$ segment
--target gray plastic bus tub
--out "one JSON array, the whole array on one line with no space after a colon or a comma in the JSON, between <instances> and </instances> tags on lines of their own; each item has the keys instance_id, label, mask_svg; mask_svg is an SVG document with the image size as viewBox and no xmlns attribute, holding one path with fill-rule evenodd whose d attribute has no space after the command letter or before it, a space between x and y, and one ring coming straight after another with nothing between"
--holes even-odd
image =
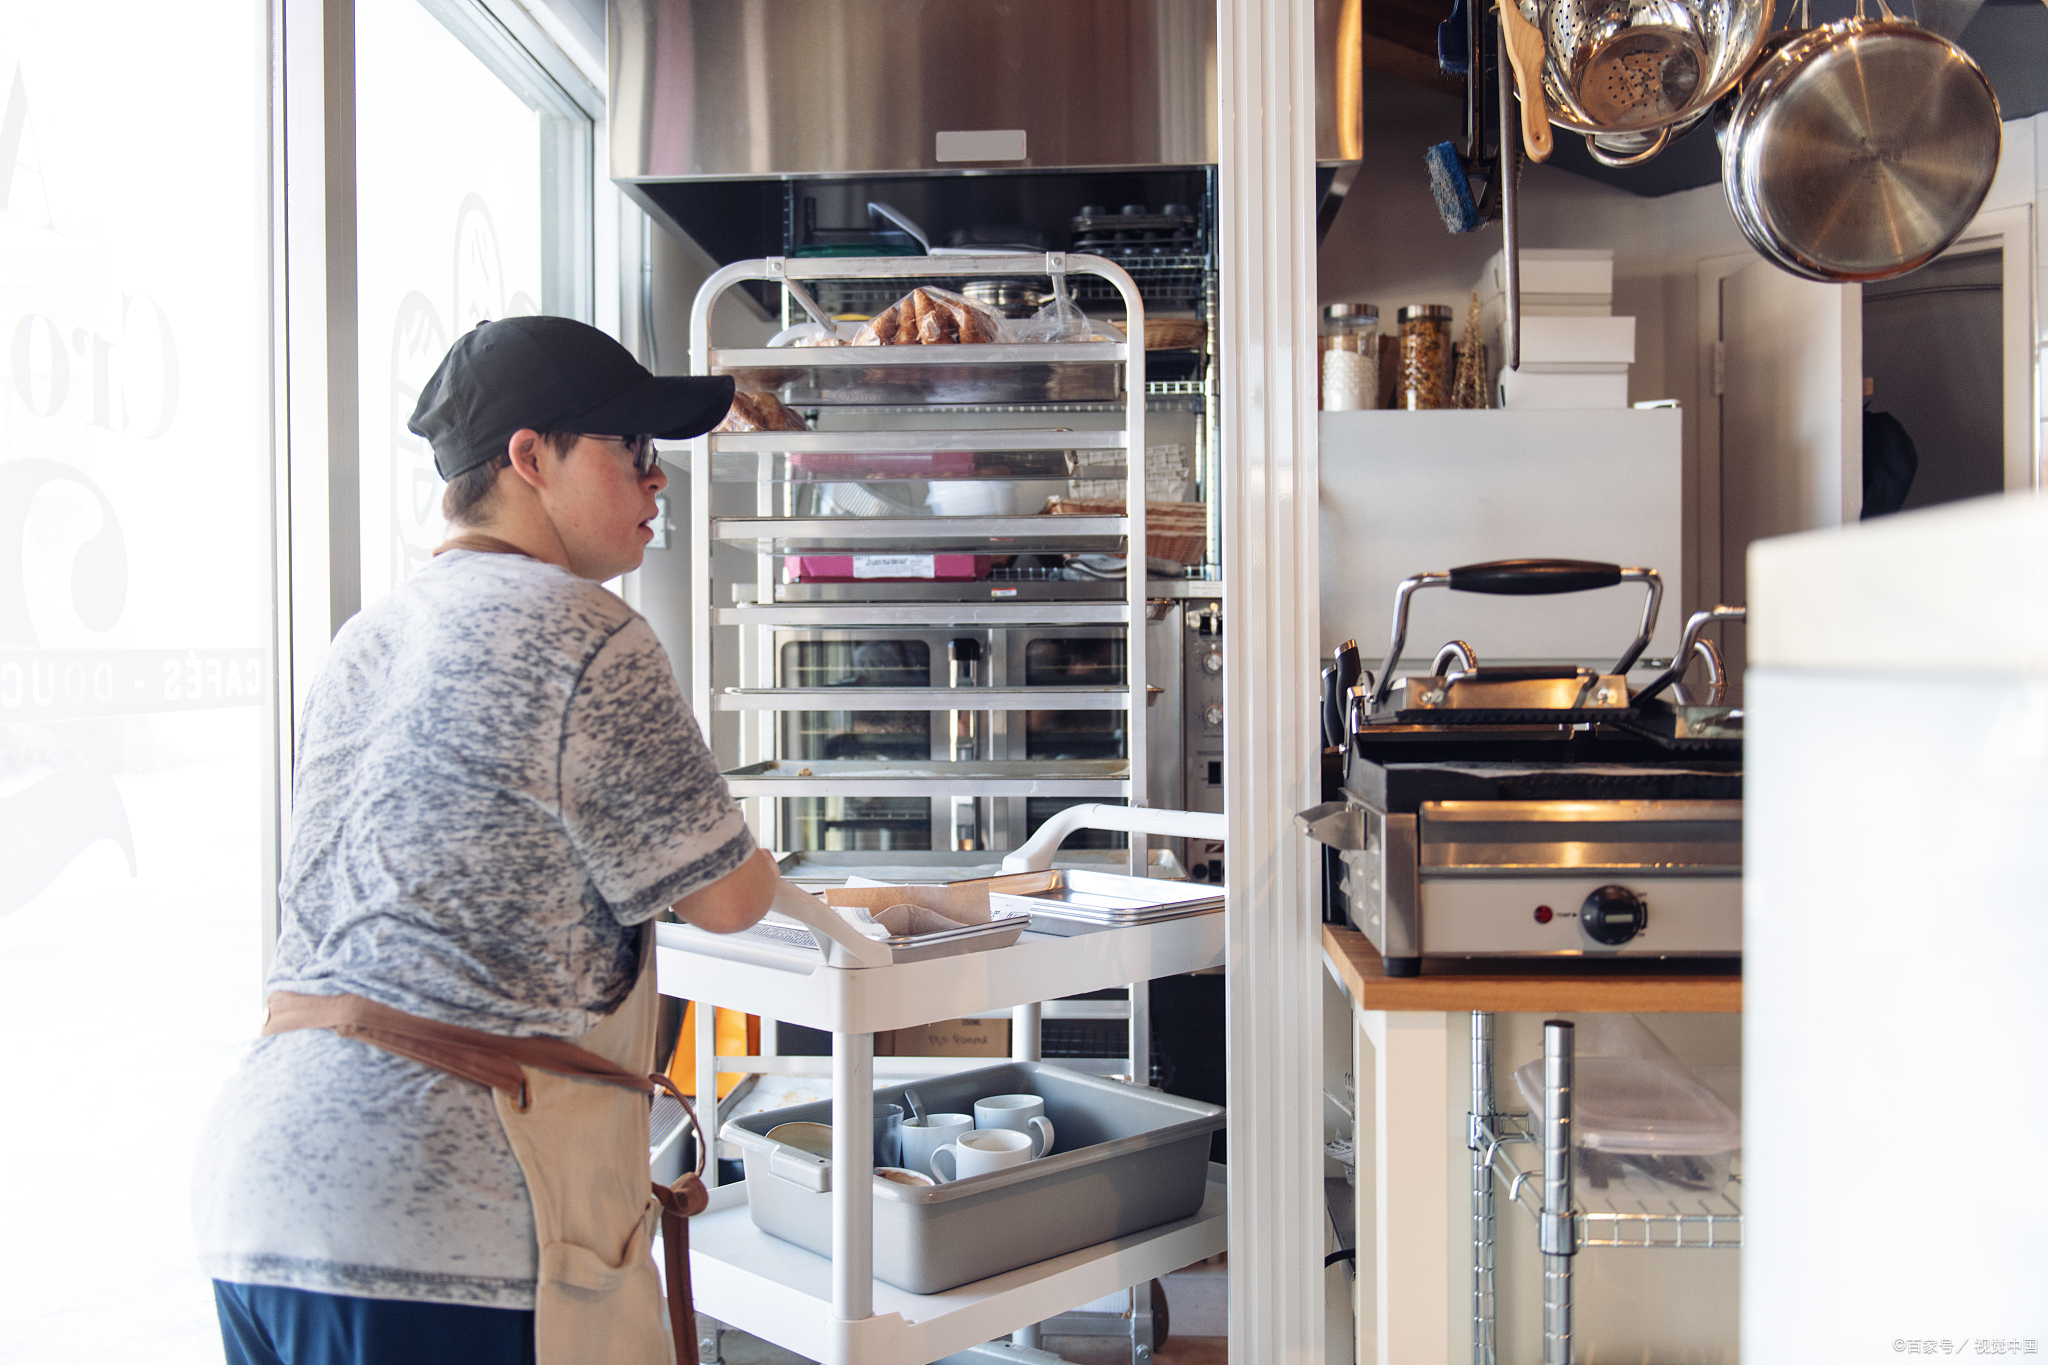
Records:
<instances>
[{"instance_id":1,"label":"gray plastic bus tub","mask_svg":"<svg viewBox=\"0 0 2048 1365\"><path fill-rule=\"evenodd\" d=\"M873 1179L874 1273L878 1279L914 1294L932 1294L1195 1214L1204 1200L1211 1136L1225 1125L1225 1111L1219 1106L1088 1076L1050 1064L1010 1062L915 1083L926 1112L971 1112L976 1099L1021 1092L1042 1096L1056 1135L1054 1152L1018 1167L924 1189ZM750 1212L757 1228L823 1256L831 1256L830 1162L768 1140L765 1132L787 1121L831 1122L831 1103L822 1101L731 1119L720 1136L743 1152ZM901 1085L874 1091L874 1102L904 1104Z\"/></svg>"}]
</instances>

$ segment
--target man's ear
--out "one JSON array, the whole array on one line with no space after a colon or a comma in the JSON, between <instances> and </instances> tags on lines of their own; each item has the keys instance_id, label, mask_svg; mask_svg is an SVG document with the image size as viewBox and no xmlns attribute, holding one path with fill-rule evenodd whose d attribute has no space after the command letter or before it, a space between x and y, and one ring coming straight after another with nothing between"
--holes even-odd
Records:
<instances>
[{"instance_id":1,"label":"man's ear","mask_svg":"<svg viewBox=\"0 0 2048 1365\"><path fill-rule=\"evenodd\" d=\"M539 432L531 429L521 429L513 434L508 440L508 454L514 474L528 486L538 489L545 483L547 476L541 465L541 458L547 444Z\"/></svg>"}]
</instances>

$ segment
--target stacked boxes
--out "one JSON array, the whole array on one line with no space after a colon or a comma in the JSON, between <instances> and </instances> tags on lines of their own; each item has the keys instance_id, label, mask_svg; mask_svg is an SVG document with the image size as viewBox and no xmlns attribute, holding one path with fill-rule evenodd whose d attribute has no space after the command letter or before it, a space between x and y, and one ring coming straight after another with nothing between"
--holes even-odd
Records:
<instances>
[{"instance_id":1,"label":"stacked boxes","mask_svg":"<svg viewBox=\"0 0 2048 1365\"><path fill-rule=\"evenodd\" d=\"M1522 314L1521 365L1515 372L1505 369L1505 267L1500 253L1490 258L1478 283L1482 332L1486 337L1500 406L1511 409L1626 409L1628 372L1634 358L1634 317L1611 317L1613 264L1611 250L1524 250L1520 253Z\"/></svg>"}]
</instances>

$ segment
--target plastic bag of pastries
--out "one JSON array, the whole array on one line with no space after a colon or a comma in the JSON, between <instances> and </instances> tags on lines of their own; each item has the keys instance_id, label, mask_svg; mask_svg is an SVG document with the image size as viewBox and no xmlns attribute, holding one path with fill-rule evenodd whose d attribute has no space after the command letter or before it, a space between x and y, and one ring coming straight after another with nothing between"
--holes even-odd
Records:
<instances>
[{"instance_id":1,"label":"plastic bag of pastries","mask_svg":"<svg viewBox=\"0 0 2048 1365\"><path fill-rule=\"evenodd\" d=\"M918 344L991 344L1004 339L1002 318L991 309L954 292L935 287L919 287L873 317L856 331L852 345L862 346Z\"/></svg>"},{"instance_id":2,"label":"plastic bag of pastries","mask_svg":"<svg viewBox=\"0 0 2048 1365\"><path fill-rule=\"evenodd\" d=\"M739 391L735 393L732 405L726 417L714 428L714 432L806 431L808 427L801 417L772 393Z\"/></svg>"}]
</instances>

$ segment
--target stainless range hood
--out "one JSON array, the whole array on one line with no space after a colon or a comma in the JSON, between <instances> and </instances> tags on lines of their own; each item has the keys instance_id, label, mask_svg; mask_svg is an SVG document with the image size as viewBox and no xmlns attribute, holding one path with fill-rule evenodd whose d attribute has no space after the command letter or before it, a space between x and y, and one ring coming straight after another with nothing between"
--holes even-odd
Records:
<instances>
[{"instance_id":1,"label":"stainless range hood","mask_svg":"<svg viewBox=\"0 0 2048 1365\"><path fill-rule=\"evenodd\" d=\"M609 18L611 176L621 182L1206 165L1217 162L1216 8L1212 0L611 0ZM1359 160L1361 0L1316 0L1317 159L1326 166Z\"/></svg>"},{"instance_id":2,"label":"stainless range hood","mask_svg":"<svg viewBox=\"0 0 2048 1365\"><path fill-rule=\"evenodd\" d=\"M1211 0L614 0L609 9L611 175L624 181L1203 165L1216 161L1215 7Z\"/></svg>"}]
</instances>

